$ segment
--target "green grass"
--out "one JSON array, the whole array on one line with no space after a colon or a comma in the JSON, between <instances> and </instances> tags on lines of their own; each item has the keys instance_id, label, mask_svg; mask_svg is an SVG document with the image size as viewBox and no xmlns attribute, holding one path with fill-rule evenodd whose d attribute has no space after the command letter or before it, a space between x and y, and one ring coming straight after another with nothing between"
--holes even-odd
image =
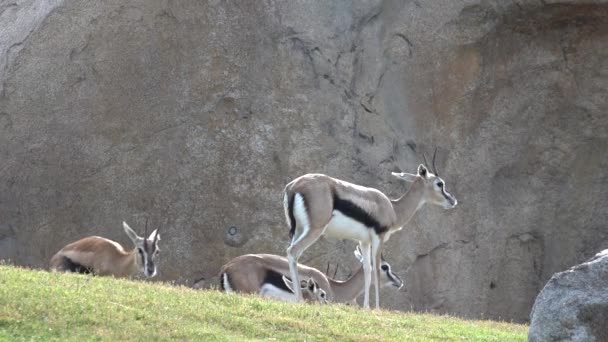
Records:
<instances>
[{"instance_id":1,"label":"green grass","mask_svg":"<svg viewBox=\"0 0 608 342\"><path fill-rule=\"evenodd\" d=\"M214 291L197 291L182 287L174 287L166 284L67 274L52 273L0 265L0 341L78 341L171 340L220 341L259 340L390 341L526 341L527 326L489 321L471 321L445 316L384 311L369 311L341 305L307 305L278 302L250 296L229 295Z\"/></svg>"}]
</instances>

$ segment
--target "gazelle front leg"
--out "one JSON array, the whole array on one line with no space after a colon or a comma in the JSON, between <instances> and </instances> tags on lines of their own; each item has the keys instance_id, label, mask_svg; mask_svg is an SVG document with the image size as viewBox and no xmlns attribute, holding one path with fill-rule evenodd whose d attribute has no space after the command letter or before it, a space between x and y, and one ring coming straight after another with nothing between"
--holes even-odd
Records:
<instances>
[{"instance_id":1,"label":"gazelle front leg","mask_svg":"<svg viewBox=\"0 0 608 342\"><path fill-rule=\"evenodd\" d=\"M379 290L380 289L379 282L379 269L378 265L380 265L381 254L383 237L381 236L372 235L371 239L372 241L371 247L372 269L372 273L374 284L376 300L376 309L380 309L380 302L379 304L380 299Z\"/></svg>"},{"instance_id":2,"label":"gazelle front leg","mask_svg":"<svg viewBox=\"0 0 608 342\"><path fill-rule=\"evenodd\" d=\"M370 244L360 242L361 253L363 258L362 263L364 274L364 295L363 308L369 308L369 303L371 280L372 273L371 266L371 261L370 256L371 248Z\"/></svg>"}]
</instances>

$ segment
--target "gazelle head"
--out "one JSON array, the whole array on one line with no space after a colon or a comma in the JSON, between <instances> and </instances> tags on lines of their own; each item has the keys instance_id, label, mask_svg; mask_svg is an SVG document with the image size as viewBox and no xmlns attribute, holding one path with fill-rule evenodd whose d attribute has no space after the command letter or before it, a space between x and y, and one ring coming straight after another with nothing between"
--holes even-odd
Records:
<instances>
[{"instance_id":1,"label":"gazelle head","mask_svg":"<svg viewBox=\"0 0 608 342\"><path fill-rule=\"evenodd\" d=\"M445 181L439 177L435 163L435 159L437 150L435 149L432 161L434 172L431 172L423 163L418 166L417 174L412 174L403 172L399 173L392 172L393 176L411 183L418 181L423 185L423 202L437 205L447 209L454 208L457 204L457 200L454 196L447 192ZM427 165L426 157L424 157L425 163Z\"/></svg>"},{"instance_id":2,"label":"gazelle head","mask_svg":"<svg viewBox=\"0 0 608 342\"><path fill-rule=\"evenodd\" d=\"M379 282L381 287L388 286L392 286L400 289L404 284L400 277L393 273L392 269L389 263L384 259L383 254L381 254L380 273L380 277ZM358 260L362 263L364 262L359 245L357 245L354 253Z\"/></svg>"},{"instance_id":3,"label":"gazelle head","mask_svg":"<svg viewBox=\"0 0 608 342\"><path fill-rule=\"evenodd\" d=\"M325 291L319 287L315 281L311 277L307 280L302 280L300 283L301 290L303 295L303 297L306 301L317 302L324 304L328 303L327 295ZM288 288L294 293L293 283L286 276L282 276L283 280Z\"/></svg>"},{"instance_id":4,"label":"gazelle head","mask_svg":"<svg viewBox=\"0 0 608 342\"><path fill-rule=\"evenodd\" d=\"M139 236L129 227L127 223L123 221L123 229L132 241L137 251L135 256L137 265L143 274L147 277L155 277L157 270L154 260L159 253L158 242L160 238L157 228L146 238L144 238L147 233L147 220L144 237Z\"/></svg>"}]
</instances>

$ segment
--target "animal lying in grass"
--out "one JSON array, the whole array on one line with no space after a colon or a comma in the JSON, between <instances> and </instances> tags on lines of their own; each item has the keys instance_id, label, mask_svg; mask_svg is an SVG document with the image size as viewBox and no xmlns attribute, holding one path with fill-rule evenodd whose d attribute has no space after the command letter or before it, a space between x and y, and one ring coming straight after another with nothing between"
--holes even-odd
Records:
<instances>
[{"instance_id":1,"label":"animal lying in grass","mask_svg":"<svg viewBox=\"0 0 608 342\"><path fill-rule=\"evenodd\" d=\"M83 273L92 273L96 275L120 277L128 277L141 272L147 277L154 277L158 271L154 260L158 255L159 251L158 244L160 237L157 229L150 234L147 239L139 236L123 221L123 229L132 241L134 245L133 250L127 251L117 242L98 236L90 236L66 245L50 259L50 270L57 271Z\"/></svg>"},{"instance_id":2,"label":"animal lying in grass","mask_svg":"<svg viewBox=\"0 0 608 342\"><path fill-rule=\"evenodd\" d=\"M339 281L328 278L334 296L333 301L340 303L350 303L354 305L357 305L356 299L361 296L364 292L363 286L365 281L364 268L363 264L364 260L359 246L357 246L354 253L361 264L354 274L347 281ZM397 290L402 288L404 284L400 277L393 272L391 265L387 262L381 253L380 272L380 287L391 287L397 289Z\"/></svg>"},{"instance_id":3,"label":"animal lying in grass","mask_svg":"<svg viewBox=\"0 0 608 342\"><path fill-rule=\"evenodd\" d=\"M220 289L225 292L230 293L237 292L241 293L256 294L265 297L291 302L295 302L294 288L292 282L285 277L286 272L279 272L275 269L267 256L278 257L274 255L256 254L249 254L241 256L235 258L223 266L220 272ZM310 278L300 282L300 289L302 290L303 298L306 302L312 302L327 303L327 294L325 290L321 289L316 281Z\"/></svg>"},{"instance_id":4,"label":"animal lying in grass","mask_svg":"<svg viewBox=\"0 0 608 342\"><path fill-rule=\"evenodd\" d=\"M295 295L290 280L285 277L290 275L288 259L284 257L270 254L247 254L235 258L223 266L220 272L221 290L228 292L255 293L288 301L295 301ZM299 263L298 271L305 279L314 281L323 292L320 292L321 300L342 303L356 303L356 298L363 294L364 275L363 266L359 267L355 274L345 281L338 281L330 278L317 269ZM400 289L403 285L402 280L392 272L390 265L382 257L381 268L381 287L391 286ZM355 252L361 263L363 259L358 246ZM314 300L308 290L308 301Z\"/></svg>"}]
</instances>

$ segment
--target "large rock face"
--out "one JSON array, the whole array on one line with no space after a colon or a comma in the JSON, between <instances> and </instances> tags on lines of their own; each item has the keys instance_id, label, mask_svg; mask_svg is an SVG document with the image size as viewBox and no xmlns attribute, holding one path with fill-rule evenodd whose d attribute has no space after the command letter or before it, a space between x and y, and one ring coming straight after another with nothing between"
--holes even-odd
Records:
<instances>
[{"instance_id":1,"label":"large rock face","mask_svg":"<svg viewBox=\"0 0 608 342\"><path fill-rule=\"evenodd\" d=\"M608 189L608 5L605 1L489 1L483 0L373 1L170 1L166 0L102 1L24 0L0 4L0 256L21 264L45 267L50 256L67 242L94 233L128 244L119 222L124 219L141 232L145 218L162 229L160 279L186 283L202 276L211 281L221 265L232 257L248 252L285 253L288 241L280 191L289 180L306 172L322 172L364 185L377 187L395 198L407 188L390 177L390 172L402 168L413 173L423 153L439 147L438 169L461 204L452 212L425 206L403 230L391 237L384 254L406 281L406 292L383 291L383 306L396 309L432 310L466 316L526 320L536 294L553 273L581 261L607 242ZM327 261L341 260L340 277L355 265L352 242L323 239L304 254L301 261L325 269Z\"/></svg>"},{"instance_id":2,"label":"large rock face","mask_svg":"<svg viewBox=\"0 0 608 342\"><path fill-rule=\"evenodd\" d=\"M531 315L531 323L528 337L530 342L545 341L608 341L608 293L606 285L608 281L608 250L604 250L588 261L563 272L554 275L540 293L535 301Z\"/></svg>"}]
</instances>

